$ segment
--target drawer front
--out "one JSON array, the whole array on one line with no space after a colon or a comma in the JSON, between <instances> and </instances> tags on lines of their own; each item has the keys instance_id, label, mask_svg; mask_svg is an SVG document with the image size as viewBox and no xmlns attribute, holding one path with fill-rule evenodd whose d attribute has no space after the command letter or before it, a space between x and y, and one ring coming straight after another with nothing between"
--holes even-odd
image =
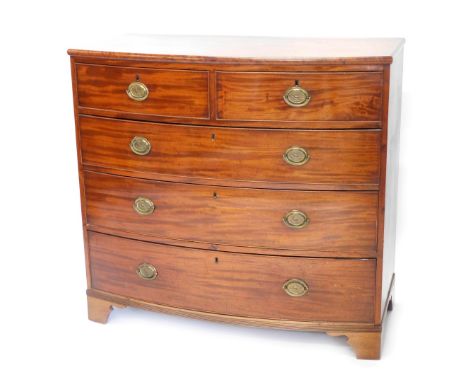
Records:
<instances>
[{"instance_id":1,"label":"drawer front","mask_svg":"<svg viewBox=\"0 0 468 382\"><path fill-rule=\"evenodd\" d=\"M87 222L93 226L141 234L156 238L163 238L238 246L299 250L349 251L361 251L374 256L376 251L377 192L325 191L293 191L219 187L149 181L85 171Z\"/></svg>"},{"instance_id":2,"label":"drawer front","mask_svg":"<svg viewBox=\"0 0 468 382\"><path fill-rule=\"evenodd\" d=\"M381 117L383 74L378 72L354 73L287 73L217 72L217 118L221 120L272 121L379 121ZM295 102L291 107L285 100L285 96L290 103Z\"/></svg>"},{"instance_id":3,"label":"drawer front","mask_svg":"<svg viewBox=\"0 0 468 382\"><path fill-rule=\"evenodd\" d=\"M89 239L92 288L152 303L193 310L238 316L305 321L372 322L373 316L375 277L375 260L323 259L235 254L167 246L126 239L90 232Z\"/></svg>"},{"instance_id":4,"label":"drawer front","mask_svg":"<svg viewBox=\"0 0 468 382\"><path fill-rule=\"evenodd\" d=\"M207 119L209 115L208 96L208 73L201 71L175 70L163 70L94 65L76 64L78 103L80 107L90 108L146 115L154 115L167 117L194 118Z\"/></svg>"},{"instance_id":5,"label":"drawer front","mask_svg":"<svg viewBox=\"0 0 468 382\"><path fill-rule=\"evenodd\" d=\"M380 131L373 130L353 131L313 131L215 128L198 126L186 126L122 121L100 118L80 117L82 157L85 165L89 165L128 170L155 174L174 175L179 177L237 181L249 181L269 183L281 183L278 187L292 185L364 185L376 187L379 183ZM135 143L143 146L135 148Z\"/></svg>"}]
</instances>

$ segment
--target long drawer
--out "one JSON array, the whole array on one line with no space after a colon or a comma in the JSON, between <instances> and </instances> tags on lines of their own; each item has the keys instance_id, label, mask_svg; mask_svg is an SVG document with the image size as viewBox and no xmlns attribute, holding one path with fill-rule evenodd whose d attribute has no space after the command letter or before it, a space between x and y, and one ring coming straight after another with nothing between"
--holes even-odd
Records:
<instances>
[{"instance_id":1,"label":"long drawer","mask_svg":"<svg viewBox=\"0 0 468 382\"><path fill-rule=\"evenodd\" d=\"M205 119L209 117L208 71L154 69L83 64L76 64L78 106L86 108L90 111L97 109L138 115Z\"/></svg>"},{"instance_id":2,"label":"long drawer","mask_svg":"<svg viewBox=\"0 0 468 382\"><path fill-rule=\"evenodd\" d=\"M226 182L232 184L245 181L256 182L259 187L310 188L316 186L378 188L380 155L380 130L310 131L207 127L136 122L82 116L79 121L83 164L139 172L155 178L161 175L177 176L176 180L199 179L221 183Z\"/></svg>"},{"instance_id":3,"label":"long drawer","mask_svg":"<svg viewBox=\"0 0 468 382\"><path fill-rule=\"evenodd\" d=\"M89 239L92 288L148 302L186 309L238 316L304 321L373 322L374 292L376 260L322 259L236 254L159 245L90 232Z\"/></svg>"},{"instance_id":4,"label":"long drawer","mask_svg":"<svg viewBox=\"0 0 468 382\"><path fill-rule=\"evenodd\" d=\"M280 249L333 251L333 256L340 256L339 251L362 252L375 257L376 245L378 192L324 191L294 191L220 187L144 180L85 171L85 183L87 223L91 226L136 233L155 238L165 238L237 246Z\"/></svg>"},{"instance_id":5,"label":"long drawer","mask_svg":"<svg viewBox=\"0 0 468 382\"><path fill-rule=\"evenodd\" d=\"M379 121L381 117L383 80L383 76L381 72L351 73L344 72L326 73L280 72L217 72L217 118L221 120L248 121Z\"/></svg>"}]
</instances>

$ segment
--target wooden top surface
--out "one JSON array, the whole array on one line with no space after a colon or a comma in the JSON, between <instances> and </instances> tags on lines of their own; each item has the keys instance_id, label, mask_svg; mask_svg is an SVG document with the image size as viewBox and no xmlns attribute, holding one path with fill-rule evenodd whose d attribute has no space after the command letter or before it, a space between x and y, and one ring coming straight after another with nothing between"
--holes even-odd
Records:
<instances>
[{"instance_id":1,"label":"wooden top surface","mask_svg":"<svg viewBox=\"0 0 468 382\"><path fill-rule=\"evenodd\" d=\"M147 35L126 35L119 38L100 42L94 41L80 49L69 49L68 53L73 56L97 56L121 58L131 58L198 61L277 61L321 62L358 63L391 63L393 56L405 42L403 38L348 39L296 38L268 37L240 37L218 36L169 36Z\"/></svg>"}]
</instances>

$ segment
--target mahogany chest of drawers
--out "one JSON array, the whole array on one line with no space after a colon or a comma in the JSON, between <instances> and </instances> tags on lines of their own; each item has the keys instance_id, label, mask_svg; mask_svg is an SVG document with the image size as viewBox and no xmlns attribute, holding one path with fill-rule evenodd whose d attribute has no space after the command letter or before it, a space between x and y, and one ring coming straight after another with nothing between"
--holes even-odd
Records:
<instances>
[{"instance_id":1,"label":"mahogany chest of drawers","mask_svg":"<svg viewBox=\"0 0 468 382\"><path fill-rule=\"evenodd\" d=\"M251 38L134 36L109 49L70 50L88 286L88 311L90 320L105 323L112 308L130 306L210 320L294 330L322 331L334 336L346 336L359 358L379 359L385 312L392 309L397 175L403 39L336 40Z\"/></svg>"}]
</instances>

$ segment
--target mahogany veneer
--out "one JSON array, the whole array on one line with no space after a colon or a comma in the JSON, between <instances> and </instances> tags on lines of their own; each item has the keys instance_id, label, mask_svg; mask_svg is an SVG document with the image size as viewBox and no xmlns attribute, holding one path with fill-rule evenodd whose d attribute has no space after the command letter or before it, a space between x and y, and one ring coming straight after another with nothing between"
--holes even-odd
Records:
<instances>
[{"instance_id":1,"label":"mahogany veneer","mask_svg":"<svg viewBox=\"0 0 468 382\"><path fill-rule=\"evenodd\" d=\"M157 70L140 68L137 75L143 79L151 94L146 102L135 102L128 97L126 93L118 90L127 88L128 84L135 80L135 72L134 68L117 67L105 65L92 65L78 64L76 68L77 82L77 91L81 106L85 107L131 113L148 114L156 116L173 116L204 119L208 119L208 71L201 71Z\"/></svg>"},{"instance_id":2,"label":"mahogany veneer","mask_svg":"<svg viewBox=\"0 0 468 382\"><path fill-rule=\"evenodd\" d=\"M365 192L265 190L248 188L233 188L165 182L151 181L84 171L84 183L86 191L87 224L93 227L103 227L146 235L152 239L164 238L248 247L288 249L292 251L315 250L327 251L330 257L340 256L337 252L346 250L360 253L375 258L376 250L378 193L374 191ZM308 215L310 223L302 229L291 229L284 224L283 216L292 209L299 209ZM144 196L154 201L156 208L153 214L143 216L137 215L131 206L138 196Z\"/></svg>"},{"instance_id":3,"label":"mahogany veneer","mask_svg":"<svg viewBox=\"0 0 468 382\"><path fill-rule=\"evenodd\" d=\"M379 189L381 131L375 129L339 131L335 130L307 131L299 131L287 129L233 128L148 123L100 118L88 116L79 116L83 162L87 167L112 168L141 173L134 176L162 180L172 180L186 182L203 180L209 184L228 184L239 185L243 182L254 188L307 189ZM283 159L284 151L298 143L312 153L313 159L304 167L288 165ZM146 156L139 156L128 150L122 150L136 135L143 135L156 145Z\"/></svg>"},{"instance_id":4,"label":"mahogany veneer","mask_svg":"<svg viewBox=\"0 0 468 382\"><path fill-rule=\"evenodd\" d=\"M217 118L221 120L300 121L379 121L381 116L383 72L350 73L345 72L323 73L294 72L287 73L268 73L250 72L236 73L216 72L217 87ZM283 94L299 77L302 88L313 89L313 102L306 108L296 108L288 106L283 100Z\"/></svg>"},{"instance_id":5,"label":"mahogany veneer","mask_svg":"<svg viewBox=\"0 0 468 382\"><path fill-rule=\"evenodd\" d=\"M125 239L93 232L89 237L92 271L93 288L136 299L169 306L175 306L186 309L238 316L305 321L373 322L375 274L375 259L325 259L273 256L262 256L182 248ZM279 288L291 275L302 278L311 286L311 290L302 298L292 298ZM158 277L151 282L135 277L135 262L157 264Z\"/></svg>"},{"instance_id":6,"label":"mahogany veneer","mask_svg":"<svg viewBox=\"0 0 468 382\"><path fill-rule=\"evenodd\" d=\"M345 40L139 36L126 38L112 48L70 49L88 286L88 319L105 324L113 307L133 306L161 312L218 321L295 330L323 331L333 336L347 336L358 358L379 359L385 313L393 307L395 222L403 39Z\"/></svg>"}]
</instances>

